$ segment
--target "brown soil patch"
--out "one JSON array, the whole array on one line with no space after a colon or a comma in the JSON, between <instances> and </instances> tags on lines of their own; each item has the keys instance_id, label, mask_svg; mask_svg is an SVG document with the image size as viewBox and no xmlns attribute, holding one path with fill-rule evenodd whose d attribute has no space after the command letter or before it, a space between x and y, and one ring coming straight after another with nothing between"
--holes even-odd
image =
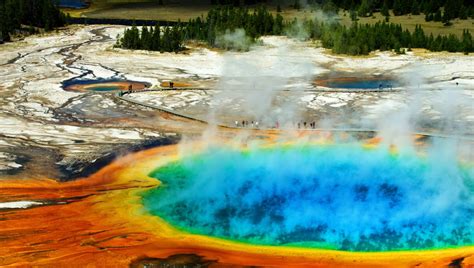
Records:
<instances>
[{"instance_id":1,"label":"brown soil patch","mask_svg":"<svg viewBox=\"0 0 474 268\"><path fill-rule=\"evenodd\" d=\"M173 87L181 88L184 87L191 87L194 85L190 83L182 82L172 81L173 85ZM159 85L162 87L170 87L170 82L163 82Z\"/></svg>"}]
</instances>

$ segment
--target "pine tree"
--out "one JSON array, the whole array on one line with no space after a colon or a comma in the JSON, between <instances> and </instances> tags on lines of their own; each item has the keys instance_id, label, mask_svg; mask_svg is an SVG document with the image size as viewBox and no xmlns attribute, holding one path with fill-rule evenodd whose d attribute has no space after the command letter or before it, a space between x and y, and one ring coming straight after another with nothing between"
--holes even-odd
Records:
<instances>
[{"instance_id":1,"label":"pine tree","mask_svg":"<svg viewBox=\"0 0 474 268\"><path fill-rule=\"evenodd\" d=\"M5 19L0 19L0 43L2 43L6 41L10 41L9 30L8 32L7 25L7 21L8 17L5 16L5 10L4 3L2 2L0 2L0 18L4 18Z\"/></svg>"},{"instance_id":2,"label":"pine tree","mask_svg":"<svg viewBox=\"0 0 474 268\"><path fill-rule=\"evenodd\" d=\"M428 22L433 20L433 14L431 13L427 13L425 16L425 21L427 21Z\"/></svg>"},{"instance_id":3,"label":"pine tree","mask_svg":"<svg viewBox=\"0 0 474 268\"><path fill-rule=\"evenodd\" d=\"M350 15L351 21L356 22L358 20L357 16L357 12L356 14L355 10L351 10L350 13Z\"/></svg>"},{"instance_id":4,"label":"pine tree","mask_svg":"<svg viewBox=\"0 0 474 268\"><path fill-rule=\"evenodd\" d=\"M143 25L142 29L140 41L140 49L149 50L151 50L152 41L150 35L149 30L148 32L148 27L144 26Z\"/></svg>"},{"instance_id":5,"label":"pine tree","mask_svg":"<svg viewBox=\"0 0 474 268\"><path fill-rule=\"evenodd\" d=\"M419 15L420 13L420 9L418 1L414 0L413 1L411 8L411 14L414 15Z\"/></svg>"},{"instance_id":6,"label":"pine tree","mask_svg":"<svg viewBox=\"0 0 474 268\"><path fill-rule=\"evenodd\" d=\"M459 18L463 20L464 20L468 19L469 13L468 14L469 10L469 9L464 7L463 6L459 12Z\"/></svg>"},{"instance_id":7,"label":"pine tree","mask_svg":"<svg viewBox=\"0 0 474 268\"><path fill-rule=\"evenodd\" d=\"M127 30L124 35L126 47L125 48L135 49L139 49L141 45L140 36L139 30L138 29L135 24L133 24L131 29Z\"/></svg>"},{"instance_id":8,"label":"pine tree","mask_svg":"<svg viewBox=\"0 0 474 268\"><path fill-rule=\"evenodd\" d=\"M456 18L459 16L459 12L462 7L462 0L449 0L448 2L447 0L444 6L443 21L443 22L447 22L451 20L452 19Z\"/></svg>"},{"instance_id":9,"label":"pine tree","mask_svg":"<svg viewBox=\"0 0 474 268\"><path fill-rule=\"evenodd\" d=\"M436 22L442 21L442 15L440 10L438 9L433 17L433 21L438 21Z\"/></svg>"},{"instance_id":10,"label":"pine tree","mask_svg":"<svg viewBox=\"0 0 474 268\"><path fill-rule=\"evenodd\" d=\"M464 30L463 32L462 39L462 50L466 55L472 52L474 52L474 48L473 43L472 36L468 30Z\"/></svg>"},{"instance_id":11,"label":"pine tree","mask_svg":"<svg viewBox=\"0 0 474 268\"><path fill-rule=\"evenodd\" d=\"M426 47L426 37L423 30L420 25L416 25L415 28L415 30L412 36L412 39L413 47L419 48L423 48Z\"/></svg>"},{"instance_id":12,"label":"pine tree","mask_svg":"<svg viewBox=\"0 0 474 268\"><path fill-rule=\"evenodd\" d=\"M411 11L412 4L411 0L401 0L402 8L402 15L409 14ZM413 0L415 1L417 0Z\"/></svg>"},{"instance_id":13,"label":"pine tree","mask_svg":"<svg viewBox=\"0 0 474 268\"><path fill-rule=\"evenodd\" d=\"M9 33L13 33L14 30L20 28L20 22L18 16L17 6L15 2L15 0L6 0L4 5L5 7L4 11L6 19L5 24L6 24L6 28Z\"/></svg>"},{"instance_id":14,"label":"pine tree","mask_svg":"<svg viewBox=\"0 0 474 268\"><path fill-rule=\"evenodd\" d=\"M358 15L362 17L367 17L371 10L367 0L362 0L362 2L358 9Z\"/></svg>"},{"instance_id":15,"label":"pine tree","mask_svg":"<svg viewBox=\"0 0 474 268\"><path fill-rule=\"evenodd\" d=\"M156 25L153 30L152 37L152 39L151 50L155 51L159 51L161 49L161 45L160 28L159 24L156 24Z\"/></svg>"},{"instance_id":16,"label":"pine tree","mask_svg":"<svg viewBox=\"0 0 474 268\"><path fill-rule=\"evenodd\" d=\"M282 34L284 25L283 24L283 17L279 14L277 14L274 25L273 26L273 33L274 35L278 35Z\"/></svg>"},{"instance_id":17,"label":"pine tree","mask_svg":"<svg viewBox=\"0 0 474 268\"><path fill-rule=\"evenodd\" d=\"M293 7L298 10L301 9L300 2L299 1L301 0L294 0L294 2Z\"/></svg>"},{"instance_id":18,"label":"pine tree","mask_svg":"<svg viewBox=\"0 0 474 268\"><path fill-rule=\"evenodd\" d=\"M403 14L401 0L394 0L393 8L393 12L395 16L398 16Z\"/></svg>"},{"instance_id":19,"label":"pine tree","mask_svg":"<svg viewBox=\"0 0 474 268\"><path fill-rule=\"evenodd\" d=\"M383 5L381 10L381 14L386 17L389 17L390 16L389 12L389 8L388 1L386 0L384 0Z\"/></svg>"},{"instance_id":20,"label":"pine tree","mask_svg":"<svg viewBox=\"0 0 474 268\"><path fill-rule=\"evenodd\" d=\"M161 45L161 50L159 51L165 52L169 52L171 49L171 38L170 29L169 27L165 27L165 31L164 29Z\"/></svg>"}]
</instances>

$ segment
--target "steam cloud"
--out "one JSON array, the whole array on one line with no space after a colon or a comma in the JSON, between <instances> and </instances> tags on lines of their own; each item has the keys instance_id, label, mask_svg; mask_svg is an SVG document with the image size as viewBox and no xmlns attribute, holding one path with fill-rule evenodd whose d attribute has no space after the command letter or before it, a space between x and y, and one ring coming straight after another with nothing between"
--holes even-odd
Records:
<instances>
[{"instance_id":1,"label":"steam cloud","mask_svg":"<svg viewBox=\"0 0 474 268\"><path fill-rule=\"evenodd\" d=\"M414 64L413 69L397 77L403 81L405 92L398 92L406 101L400 105L393 105L390 98L382 99L378 104L384 109L374 117L369 118L362 114L346 114L352 121L346 125L330 117L318 122L319 127L338 125L341 129L358 127L375 129L386 145L370 152L355 146L344 145L325 147L311 147L302 140L300 148L261 150L257 148L245 153L213 143L218 115L229 109L230 104L239 104L239 109L231 112L248 120L259 121L261 127L272 127L277 122L296 122L303 116L295 101L276 104L278 95L283 89L295 93L311 84L314 77L321 70L316 63L306 58L293 55L291 48L278 43L278 38L269 38L267 47L255 46L246 53L227 52L224 58L221 78L216 86L220 91L212 100L208 119L212 124L202 137L210 146L202 155L193 156L184 143L182 147L182 161L159 169L153 175L166 185L146 194L145 205L150 211L189 231L262 244L301 245L359 251L432 248L474 244L474 168L459 164L460 158L472 159L472 143L458 138L474 130L457 119L457 115L473 105L467 103L460 88L444 88L439 91L426 91L427 79L424 75L432 71ZM455 137L434 139L426 150L424 159L416 155L411 135L421 129L444 131ZM219 40L224 45L246 50L249 42L242 29L224 34ZM422 114L427 106L434 107L440 118L435 124L424 122ZM297 39L305 39L305 33L301 24L298 29L292 29ZM294 125L282 125L282 137L294 130ZM387 152L390 145L397 145L400 154L394 156Z\"/></svg>"},{"instance_id":2,"label":"steam cloud","mask_svg":"<svg viewBox=\"0 0 474 268\"><path fill-rule=\"evenodd\" d=\"M244 29L236 29L233 31L227 30L225 34L217 38L217 45L226 49L232 49L241 51L245 51L249 50L252 43L252 42L251 38L247 36Z\"/></svg>"}]
</instances>

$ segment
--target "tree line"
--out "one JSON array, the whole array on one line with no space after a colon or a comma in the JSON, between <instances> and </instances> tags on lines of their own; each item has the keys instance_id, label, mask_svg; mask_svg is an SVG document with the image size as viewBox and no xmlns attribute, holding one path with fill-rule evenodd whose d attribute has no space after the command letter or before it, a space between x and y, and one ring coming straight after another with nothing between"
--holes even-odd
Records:
<instances>
[{"instance_id":1,"label":"tree line","mask_svg":"<svg viewBox=\"0 0 474 268\"><path fill-rule=\"evenodd\" d=\"M173 27L162 27L158 24L153 27L144 26L140 31L135 24L129 29L125 29L123 37L117 39L115 46L128 49L138 49L155 51L166 52L176 52L181 51L184 47L183 25L179 24Z\"/></svg>"},{"instance_id":2,"label":"tree line","mask_svg":"<svg viewBox=\"0 0 474 268\"><path fill-rule=\"evenodd\" d=\"M30 32L36 31L35 27L38 28L42 28L47 31L51 30L57 27L63 26L66 22L66 16L59 9L56 2L49 0L0 0L0 40L6 41L10 41L12 35L26 30Z\"/></svg>"},{"instance_id":3,"label":"tree line","mask_svg":"<svg viewBox=\"0 0 474 268\"><path fill-rule=\"evenodd\" d=\"M428 21L434 20L449 23L450 20L458 18L463 19L474 18L474 2L471 0L329 0L325 1L321 0L308 0L308 4L312 5L328 7L330 6L337 7L332 11L336 11L339 9L354 11L356 15L363 17L371 16L375 12L380 12L386 17L390 16L389 10L392 10L394 15L397 16L410 14L414 15L425 14L425 20Z\"/></svg>"},{"instance_id":4,"label":"tree line","mask_svg":"<svg viewBox=\"0 0 474 268\"><path fill-rule=\"evenodd\" d=\"M326 48L330 48L334 53L354 55L366 55L372 51L379 50L384 51L389 50L393 50L398 53L404 53L406 47L409 51L412 48L425 48L434 51L463 52L467 54L474 51L474 46L471 33L467 30L464 30L461 39L453 34L445 36L439 35L435 37L433 34L426 35L421 26L417 25L414 31L403 30L400 24L382 22L378 22L374 24L364 24L354 23L349 27L336 23L327 23L312 20L304 22L306 29L310 34L310 38L321 40L322 46Z\"/></svg>"},{"instance_id":5,"label":"tree line","mask_svg":"<svg viewBox=\"0 0 474 268\"><path fill-rule=\"evenodd\" d=\"M262 5L255 8L253 12L246 8L237 8L230 6L226 6L214 8L209 11L206 18L199 17L195 19L191 19L185 27L185 39L190 40L195 40L204 41L213 46L219 46L217 39L218 36L223 34L227 31L233 31L237 29L243 29L247 35L249 37L254 40L264 35L279 35L283 33L284 27L284 22L283 18L279 13L275 16L270 13L266 7Z\"/></svg>"},{"instance_id":6,"label":"tree line","mask_svg":"<svg viewBox=\"0 0 474 268\"><path fill-rule=\"evenodd\" d=\"M398 16L410 14L415 15L419 15L423 12L426 21L439 21L450 25L450 21L457 18L463 19L474 18L474 1L470 0L305 0L308 6L328 12L336 13L341 9L347 10L356 16L365 17L372 16L374 12L381 12L384 16L389 17L392 9L393 15ZM210 0L211 4L230 5L237 7L244 5L251 5L268 2L264 0ZM302 0L285 1L281 0L271 1L277 4L277 10L281 10L281 4L290 2L294 8L299 9L302 7Z\"/></svg>"},{"instance_id":7,"label":"tree line","mask_svg":"<svg viewBox=\"0 0 474 268\"><path fill-rule=\"evenodd\" d=\"M398 53L405 52L404 48L408 49L415 48L424 48L434 51L442 51L470 53L474 51L474 47L471 33L466 29L460 38L453 34L445 36L440 35L436 36L425 34L421 26L416 26L414 31L403 30L400 24L381 22L373 24L360 24L356 22L349 27L336 22L327 23L314 20L306 20L301 24L296 20L285 22L279 13L275 17L263 6L257 8L252 12L245 8L235 8L231 6L212 8L205 18L201 17L191 20L185 24L179 24L174 27L150 27L142 27L141 31L135 26L124 31L123 37L118 38L116 46L129 49L141 49L168 52L176 52L184 49L184 42L192 40L202 41L211 46L232 49L236 48L219 42L219 37L231 31L238 29L244 29L247 38L253 42L263 35L279 35L286 34L290 35L295 28L303 27L302 31L308 33L309 39L320 40L323 47L331 49L335 54L364 55L376 50L393 50Z\"/></svg>"},{"instance_id":8,"label":"tree line","mask_svg":"<svg viewBox=\"0 0 474 268\"><path fill-rule=\"evenodd\" d=\"M233 31L240 29L244 30L247 38L252 42L264 35L279 35L283 33L284 27L283 17L278 13L275 17L263 6L258 7L252 12L246 8L235 8L231 6L222 6L211 9L205 18L201 17L189 20L189 22L185 24L178 23L178 25L173 27L165 27L160 33L160 26L150 28L142 27L141 33L135 25L129 29L125 29L122 37L118 39L116 46L128 49L142 49L166 52L174 52L182 50L185 41L191 40L204 42L209 45L215 47L224 47L230 49L235 48L226 43L220 42L219 37L223 36L226 32Z\"/></svg>"}]
</instances>

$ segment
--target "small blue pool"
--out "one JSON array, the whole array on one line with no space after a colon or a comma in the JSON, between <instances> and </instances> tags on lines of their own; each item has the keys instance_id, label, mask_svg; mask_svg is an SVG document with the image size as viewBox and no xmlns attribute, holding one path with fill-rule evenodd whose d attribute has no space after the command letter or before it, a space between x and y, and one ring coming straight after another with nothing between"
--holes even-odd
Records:
<instances>
[{"instance_id":1,"label":"small blue pool","mask_svg":"<svg viewBox=\"0 0 474 268\"><path fill-rule=\"evenodd\" d=\"M329 81L326 83L327 87L333 88L352 89L369 89L374 90L378 89L382 90L391 89L398 86L397 82L393 80L383 79L373 79L369 80L339 80Z\"/></svg>"}]
</instances>

